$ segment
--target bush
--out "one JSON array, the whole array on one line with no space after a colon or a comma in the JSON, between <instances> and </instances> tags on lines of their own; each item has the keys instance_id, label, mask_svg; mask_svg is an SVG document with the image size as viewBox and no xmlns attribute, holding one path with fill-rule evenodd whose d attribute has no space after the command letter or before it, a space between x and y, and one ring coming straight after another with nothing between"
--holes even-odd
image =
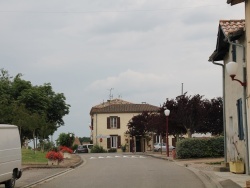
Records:
<instances>
[{"instance_id":1,"label":"bush","mask_svg":"<svg viewBox=\"0 0 250 188\"><path fill-rule=\"evenodd\" d=\"M103 148L102 146L94 145L92 149L91 148L91 153L106 153L108 152L104 149Z\"/></svg>"},{"instance_id":2,"label":"bush","mask_svg":"<svg viewBox=\"0 0 250 188\"><path fill-rule=\"evenodd\" d=\"M46 158L52 160L58 160L60 163L63 159L63 156L60 152L50 151L46 154Z\"/></svg>"},{"instance_id":3,"label":"bush","mask_svg":"<svg viewBox=\"0 0 250 188\"><path fill-rule=\"evenodd\" d=\"M110 153L116 153L117 151L117 149L116 148L112 148L107 151Z\"/></svg>"},{"instance_id":4,"label":"bush","mask_svg":"<svg viewBox=\"0 0 250 188\"><path fill-rule=\"evenodd\" d=\"M74 144L72 148L73 150L74 151L78 149L78 144Z\"/></svg>"},{"instance_id":5,"label":"bush","mask_svg":"<svg viewBox=\"0 0 250 188\"><path fill-rule=\"evenodd\" d=\"M65 146L61 146L60 145L59 150L64 153L65 152L69 153L73 153L73 150Z\"/></svg>"},{"instance_id":6,"label":"bush","mask_svg":"<svg viewBox=\"0 0 250 188\"><path fill-rule=\"evenodd\" d=\"M176 151L177 153L177 158L183 159L188 158L196 158L215 157L223 157L224 155L224 137L216 137L212 138L205 138L207 139L201 138L190 138L182 140L178 142L177 143Z\"/></svg>"}]
</instances>

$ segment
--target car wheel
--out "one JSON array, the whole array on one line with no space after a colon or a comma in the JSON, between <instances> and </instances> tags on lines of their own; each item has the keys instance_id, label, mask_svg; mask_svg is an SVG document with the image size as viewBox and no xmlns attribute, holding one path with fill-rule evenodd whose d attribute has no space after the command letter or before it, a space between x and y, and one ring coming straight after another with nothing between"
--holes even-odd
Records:
<instances>
[{"instance_id":1,"label":"car wheel","mask_svg":"<svg viewBox=\"0 0 250 188\"><path fill-rule=\"evenodd\" d=\"M5 183L5 188L14 188L15 184L15 180L16 180L14 176L12 178Z\"/></svg>"}]
</instances>

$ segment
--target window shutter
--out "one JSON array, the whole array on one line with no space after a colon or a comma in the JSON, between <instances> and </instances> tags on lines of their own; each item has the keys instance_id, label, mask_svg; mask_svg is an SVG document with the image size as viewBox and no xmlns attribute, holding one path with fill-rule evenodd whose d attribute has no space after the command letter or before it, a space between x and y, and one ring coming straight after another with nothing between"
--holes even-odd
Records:
<instances>
[{"instance_id":1,"label":"window shutter","mask_svg":"<svg viewBox=\"0 0 250 188\"><path fill-rule=\"evenodd\" d=\"M237 102L237 106L238 122L238 134L239 140L243 140L244 139L244 135L243 122L242 107L242 99L238 99Z\"/></svg>"},{"instance_id":2,"label":"window shutter","mask_svg":"<svg viewBox=\"0 0 250 188\"><path fill-rule=\"evenodd\" d=\"M107 120L107 129L110 129L110 117L108 117Z\"/></svg>"},{"instance_id":3,"label":"window shutter","mask_svg":"<svg viewBox=\"0 0 250 188\"><path fill-rule=\"evenodd\" d=\"M107 138L107 148L110 149L111 147L110 138Z\"/></svg>"},{"instance_id":4,"label":"window shutter","mask_svg":"<svg viewBox=\"0 0 250 188\"><path fill-rule=\"evenodd\" d=\"M117 117L117 128L120 129L120 117Z\"/></svg>"},{"instance_id":5,"label":"window shutter","mask_svg":"<svg viewBox=\"0 0 250 188\"><path fill-rule=\"evenodd\" d=\"M118 143L117 144L119 145L117 145L119 149L121 146L121 136L118 136Z\"/></svg>"}]
</instances>

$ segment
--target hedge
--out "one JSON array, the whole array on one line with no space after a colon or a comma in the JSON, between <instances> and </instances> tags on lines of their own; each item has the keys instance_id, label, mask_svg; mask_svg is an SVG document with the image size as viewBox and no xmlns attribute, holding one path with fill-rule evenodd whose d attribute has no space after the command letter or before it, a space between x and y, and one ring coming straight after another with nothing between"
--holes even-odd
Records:
<instances>
[{"instance_id":1,"label":"hedge","mask_svg":"<svg viewBox=\"0 0 250 188\"><path fill-rule=\"evenodd\" d=\"M176 151L177 155L177 158L181 159L192 158L196 158L215 157L213 158L219 157L223 157L224 155L224 137L213 137L211 138L190 138L184 139L178 142L177 143Z\"/></svg>"}]
</instances>

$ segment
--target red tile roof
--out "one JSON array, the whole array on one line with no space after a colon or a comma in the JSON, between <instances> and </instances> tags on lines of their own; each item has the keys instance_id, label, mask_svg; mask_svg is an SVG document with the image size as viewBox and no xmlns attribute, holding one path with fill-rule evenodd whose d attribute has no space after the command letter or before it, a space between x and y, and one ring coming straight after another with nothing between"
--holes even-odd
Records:
<instances>
[{"instance_id":1,"label":"red tile roof","mask_svg":"<svg viewBox=\"0 0 250 188\"><path fill-rule=\"evenodd\" d=\"M220 23L219 24L224 34L227 38L239 32L245 31L245 20L220 20Z\"/></svg>"},{"instance_id":2,"label":"red tile roof","mask_svg":"<svg viewBox=\"0 0 250 188\"><path fill-rule=\"evenodd\" d=\"M219 23L219 27L217 37L216 49L215 50L209 58L209 61L219 61L223 60L225 56L229 51L229 42L226 40L229 39L232 41L237 40L243 36L245 31L245 20L220 20Z\"/></svg>"},{"instance_id":3,"label":"red tile roof","mask_svg":"<svg viewBox=\"0 0 250 188\"><path fill-rule=\"evenodd\" d=\"M157 112L159 109L159 107L148 104L135 104L119 99L114 99L93 107L92 108L90 112L90 115L102 113L141 113L145 111L152 112Z\"/></svg>"}]
</instances>

